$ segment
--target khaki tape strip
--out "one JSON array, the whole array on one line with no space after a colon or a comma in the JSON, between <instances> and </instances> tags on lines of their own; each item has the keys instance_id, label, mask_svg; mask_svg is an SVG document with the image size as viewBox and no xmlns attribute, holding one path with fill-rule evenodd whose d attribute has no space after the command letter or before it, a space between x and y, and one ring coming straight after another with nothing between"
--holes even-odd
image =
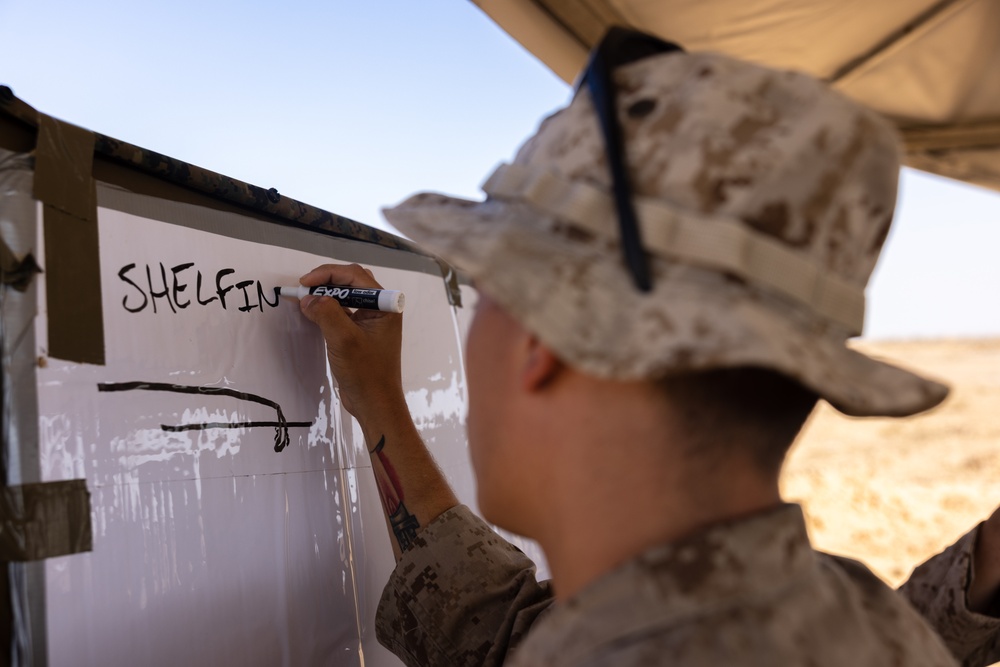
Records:
<instances>
[{"instance_id":1,"label":"khaki tape strip","mask_svg":"<svg viewBox=\"0 0 1000 667\"><path fill-rule=\"evenodd\" d=\"M0 488L0 561L33 561L93 550L93 542L90 507L90 495L84 479L30 484Z\"/></svg>"},{"instance_id":2,"label":"khaki tape strip","mask_svg":"<svg viewBox=\"0 0 1000 667\"><path fill-rule=\"evenodd\" d=\"M35 154L34 197L44 203L43 214L48 324L48 355L69 361L103 365L105 357L95 183L92 174L95 137L91 132L40 114L37 144Z\"/></svg>"},{"instance_id":3,"label":"khaki tape strip","mask_svg":"<svg viewBox=\"0 0 1000 667\"><path fill-rule=\"evenodd\" d=\"M35 156L34 197L51 205L75 217L85 220L96 219L96 191L92 175L95 135L89 131L44 115L40 113Z\"/></svg>"},{"instance_id":4,"label":"khaki tape strip","mask_svg":"<svg viewBox=\"0 0 1000 667\"><path fill-rule=\"evenodd\" d=\"M84 221L69 215L50 205L44 204L45 263L48 323L48 354L53 357L75 362L104 365L105 355L101 285L99 269L99 251L96 222Z\"/></svg>"}]
</instances>

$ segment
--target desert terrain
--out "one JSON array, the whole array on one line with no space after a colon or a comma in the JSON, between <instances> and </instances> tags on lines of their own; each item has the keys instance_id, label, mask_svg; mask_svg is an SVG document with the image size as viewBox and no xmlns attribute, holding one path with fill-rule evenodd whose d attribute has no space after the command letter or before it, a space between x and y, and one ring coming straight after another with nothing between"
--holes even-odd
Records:
<instances>
[{"instance_id":1,"label":"desert terrain","mask_svg":"<svg viewBox=\"0 0 1000 667\"><path fill-rule=\"evenodd\" d=\"M857 349L943 381L952 387L952 393L942 405L926 414L904 419L853 419L842 416L824 403L817 409L790 455L783 483L784 497L804 505L813 542L818 549L860 559L892 586L904 581L913 567L948 545L1000 505L1000 338L993 339L898 342L858 342Z\"/></svg>"}]
</instances>

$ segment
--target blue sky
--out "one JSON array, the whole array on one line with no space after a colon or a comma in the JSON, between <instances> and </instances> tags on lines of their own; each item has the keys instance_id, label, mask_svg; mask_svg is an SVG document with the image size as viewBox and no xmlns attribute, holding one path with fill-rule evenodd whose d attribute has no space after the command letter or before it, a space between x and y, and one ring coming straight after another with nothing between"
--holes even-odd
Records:
<instances>
[{"instance_id":1,"label":"blue sky","mask_svg":"<svg viewBox=\"0 0 1000 667\"><path fill-rule=\"evenodd\" d=\"M478 185L498 162L509 158L542 117L568 100L569 88L508 37L467 0L385 0L270 3L226 0L139 2L135 0L0 0L0 24L4 42L0 80L38 110L91 129L279 192L369 224L385 226L378 210L418 190L431 189L469 197L479 196ZM904 169L897 222L869 290L868 336L879 338L1000 335L1000 267L993 250L1000 247L1000 195Z\"/></svg>"}]
</instances>

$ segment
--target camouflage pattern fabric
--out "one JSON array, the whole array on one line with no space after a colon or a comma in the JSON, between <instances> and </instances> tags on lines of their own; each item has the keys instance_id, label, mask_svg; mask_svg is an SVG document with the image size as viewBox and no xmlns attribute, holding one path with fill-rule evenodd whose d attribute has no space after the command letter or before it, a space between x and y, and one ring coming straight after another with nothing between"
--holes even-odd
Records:
<instances>
[{"instance_id":1,"label":"camouflage pattern fabric","mask_svg":"<svg viewBox=\"0 0 1000 667\"><path fill-rule=\"evenodd\" d=\"M736 522L721 524L687 540L648 551L595 582L571 600L555 604L548 582L536 582L534 564L463 506L450 509L426 527L397 566L384 591L376 617L378 640L410 666L554 666L739 665L759 667L776 665L941 667L958 664L941 639L911 606L860 563L815 552L810 545L800 507L789 504ZM969 665L984 665L996 643L999 620L973 614L963 606L973 534L918 570L903 592L944 634L950 648Z\"/></svg>"},{"instance_id":2,"label":"camouflage pattern fabric","mask_svg":"<svg viewBox=\"0 0 1000 667\"><path fill-rule=\"evenodd\" d=\"M594 376L626 380L651 379L682 372L741 366L769 367L801 381L846 414L898 416L926 410L944 399L946 387L848 349L845 340L861 332L856 320L863 318L863 292L891 225L899 166L897 135L884 119L804 74L769 69L714 53L670 54L646 58L615 70L617 101L633 195L645 238L662 233L662 244L646 244L654 286L648 294L636 289L622 258L604 144L588 91L579 92L568 106L545 120L504 171L530 175L513 187L498 187L494 177L483 188L491 196L481 203L432 193L419 194L384 212L388 220L417 243L469 274L479 287L572 366ZM663 233L663 219L678 223L684 234Z\"/></svg>"},{"instance_id":3,"label":"camouflage pattern fabric","mask_svg":"<svg viewBox=\"0 0 1000 667\"><path fill-rule=\"evenodd\" d=\"M411 548L404 553L385 588L376 616L376 633L380 642L410 666L502 665L509 651L523 639L538 617L551 606L552 592L548 582L537 582L534 563L464 506L458 506L445 512L418 533Z\"/></svg>"},{"instance_id":4,"label":"camouflage pattern fabric","mask_svg":"<svg viewBox=\"0 0 1000 667\"><path fill-rule=\"evenodd\" d=\"M972 667L1000 662L1000 618L970 612L966 604L966 594L972 574L972 556L978 531L978 527L965 535L956 543L914 570L908 581L901 586L900 591L931 624L956 656L960 657L965 667Z\"/></svg>"}]
</instances>

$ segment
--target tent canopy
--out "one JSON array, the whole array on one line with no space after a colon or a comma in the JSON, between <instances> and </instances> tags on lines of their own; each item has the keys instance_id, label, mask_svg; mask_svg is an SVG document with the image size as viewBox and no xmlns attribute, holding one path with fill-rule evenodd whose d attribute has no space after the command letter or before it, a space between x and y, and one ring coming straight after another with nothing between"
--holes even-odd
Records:
<instances>
[{"instance_id":1,"label":"tent canopy","mask_svg":"<svg viewBox=\"0 0 1000 667\"><path fill-rule=\"evenodd\" d=\"M489 17L563 79L572 82L584 65L589 50L612 24L648 31L693 51L717 51L770 66L805 71L827 81L838 90L891 118L902 132L907 165L1000 191L1000 0L894 0L890 2L852 0L473 0Z\"/></svg>"}]
</instances>

